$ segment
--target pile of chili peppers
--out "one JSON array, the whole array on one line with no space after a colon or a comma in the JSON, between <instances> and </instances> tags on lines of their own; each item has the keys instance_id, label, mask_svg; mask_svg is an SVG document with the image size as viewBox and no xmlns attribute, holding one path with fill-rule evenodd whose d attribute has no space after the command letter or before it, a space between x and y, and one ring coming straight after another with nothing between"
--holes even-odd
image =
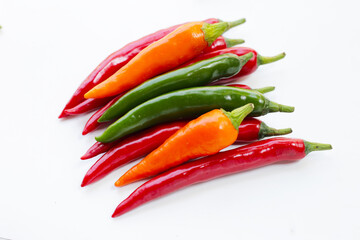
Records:
<instances>
[{"instance_id":1,"label":"pile of chili peppers","mask_svg":"<svg viewBox=\"0 0 360 240\"><path fill-rule=\"evenodd\" d=\"M245 19L229 22L212 18L202 21L185 23L163 29L130 43L107 57L80 85L62 111L59 118L95 111L85 125L82 134L85 135L100 127L108 126L96 141L80 159L88 159L103 154L87 172L81 185L83 187L100 180L112 171L144 156L144 158L119 178L114 185L118 187L144 179L148 179L127 198L120 203L112 216L116 217L154 199L193 184L283 161L295 161L303 158L312 151L332 149L331 145L309 142L304 140L278 137L261 140L268 137L288 134L292 132L291 128L275 129L270 127L256 117L275 112L294 112L294 107L276 103L266 98L264 94L274 90L274 86L254 89L242 84L223 85L237 80L252 73L261 65L277 61L285 57L285 52L271 57L264 57L251 48L234 46L243 43L243 39L228 39L220 35L228 30L244 23ZM232 144L242 144L235 149L219 152Z\"/></svg>"}]
</instances>

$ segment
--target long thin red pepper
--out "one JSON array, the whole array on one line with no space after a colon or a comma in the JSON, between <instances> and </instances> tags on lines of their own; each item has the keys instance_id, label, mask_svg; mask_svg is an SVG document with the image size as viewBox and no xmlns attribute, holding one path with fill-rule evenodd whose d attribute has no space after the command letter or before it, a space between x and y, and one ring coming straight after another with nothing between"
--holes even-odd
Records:
<instances>
[{"instance_id":1,"label":"long thin red pepper","mask_svg":"<svg viewBox=\"0 0 360 240\"><path fill-rule=\"evenodd\" d=\"M253 56L242 68L239 73L229 78L220 80L212 83L209 85L217 85L231 82L238 79L240 77L248 75L255 71L258 67L260 65L271 63L279 60L285 57L285 53L278 54L272 57L265 57L260 55L253 49L245 47L231 47L233 48L228 48L210 52L202 54L181 66L182 67L187 66L196 62L214 57L223 54L228 53L232 53L241 56L250 52L252 52Z\"/></svg>"},{"instance_id":2,"label":"long thin red pepper","mask_svg":"<svg viewBox=\"0 0 360 240\"><path fill-rule=\"evenodd\" d=\"M182 24L180 24L164 29L163 29L139 39L126 45L122 48L113 53L100 63L80 85L64 108L62 112L59 117L60 118L66 117L68 115L65 110L72 108L79 104L85 100L84 95L88 91L101 82L105 80L112 75L128 62L142 50L152 43L162 38L174 30ZM219 22L219 19L211 18L203 21L211 24Z\"/></svg>"},{"instance_id":3,"label":"long thin red pepper","mask_svg":"<svg viewBox=\"0 0 360 240\"><path fill-rule=\"evenodd\" d=\"M176 122L163 124L136 134L119 142L115 145L93 165L86 174L81 185L81 186L85 186L102 178L115 169L121 166L145 155L151 152L158 147L169 137L189 122L187 121L178 121ZM269 127L263 122L254 118L246 118L239 127L238 137L237 138L236 143L242 143L242 144L258 140L269 136L282 135L291 133L291 128L283 129L274 129Z\"/></svg>"},{"instance_id":4,"label":"long thin red pepper","mask_svg":"<svg viewBox=\"0 0 360 240\"><path fill-rule=\"evenodd\" d=\"M310 143L300 139L273 138L271 139L259 141L248 145L227 151L218 153L180 166L163 173L146 182L134 191L131 195L118 205L112 217L117 217L145 203L175 191L193 184L208 181L223 176L256 168L284 161L292 162L303 158L312 151L325 150L331 149L331 145L327 144Z\"/></svg>"},{"instance_id":5,"label":"long thin red pepper","mask_svg":"<svg viewBox=\"0 0 360 240\"><path fill-rule=\"evenodd\" d=\"M105 143L97 142L93 144L88 150L81 158L83 160L91 158L96 156L107 151L112 147L117 144L117 142L121 141L121 140L109 143ZM90 118L86 124L83 131L83 135L84 133L86 134L94 130L104 124L105 123L98 123L97 121L101 116L112 104L111 105L110 103L105 106L94 113L94 115L90 117ZM228 85L230 86L242 88L247 89L252 89L248 86L243 84L231 84L233 85Z\"/></svg>"}]
</instances>

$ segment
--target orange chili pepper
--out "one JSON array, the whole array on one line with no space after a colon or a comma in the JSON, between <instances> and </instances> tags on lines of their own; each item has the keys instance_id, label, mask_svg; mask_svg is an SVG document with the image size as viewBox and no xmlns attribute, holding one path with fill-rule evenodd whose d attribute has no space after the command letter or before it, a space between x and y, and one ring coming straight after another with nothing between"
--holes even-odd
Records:
<instances>
[{"instance_id":1,"label":"orange chili pepper","mask_svg":"<svg viewBox=\"0 0 360 240\"><path fill-rule=\"evenodd\" d=\"M114 96L132 88L155 76L168 71L199 55L205 48L209 46L224 32L233 27L245 22L244 18L233 22L223 22L212 24L201 22L193 22L182 25L172 32L159 40L151 44L145 48L124 66L109 78L103 82L94 87L83 96L86 98L100 98Z\"/></svg>"},{"instance_id":2,"label":"orange chili pepper","mask_svg":"<svg viewBox=\"0 0 360 240\"><path fill-rule=\"evenodd\" d=\"M237 138L239 126L244 118L253 110L254 104L248 104L244 106L236 109L231 112L227 112L223 110L216 109L204 114L196 119L191 121L171 136L159 147L152 152L136 165L129 170L116 181L115 186L121 186L146 178L150 177L176 166L191 159L216 153L235 142Z\"/></svg>"}]
</instances>

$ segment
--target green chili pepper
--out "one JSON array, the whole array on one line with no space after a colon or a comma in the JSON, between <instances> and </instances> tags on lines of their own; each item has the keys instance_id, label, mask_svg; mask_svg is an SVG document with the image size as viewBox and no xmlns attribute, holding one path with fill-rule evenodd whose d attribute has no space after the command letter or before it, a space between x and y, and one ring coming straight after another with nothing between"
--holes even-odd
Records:
<instances>
[{"instance_id":1,"label":"green chili pepper","mask_svg":"<svg viewBox=\"0 0 360 240\"><path fill-rule=\"evenodd\" d=\"M233 54L224 54L198 62L186 67L172 71L149 80L143 83L137 87L131 90L123 96L106 111L97 122L106 122L118 118L137 106L146 101L153 98L172 91L187 88L206 85L216 80L230 77L238 73L247 62L247 61L253 57L253 52L240 56Z\"/></svg>"},{"instance_id":2,"label":"green chili pepper","mask_svg":"<svg viewBox=\"0 0 360 240\"><path fill-rule=\"evenodd\" d=\"M134 108L108 127L102 135L96 138L97 141L105 143L114 141L127 135L150 127L161 123L168 122L180 119L192 119L211 110L221 108L227 111L231 111L249 103L254 103L254 111L248 116L257 116L264 115L270 112L294 112L294 107L282 105L268 100L260 92L233 87L219 86L208 86L206 87L199 87L179 90L168 93L149 100Z\"/></svg>"}]
</instances>

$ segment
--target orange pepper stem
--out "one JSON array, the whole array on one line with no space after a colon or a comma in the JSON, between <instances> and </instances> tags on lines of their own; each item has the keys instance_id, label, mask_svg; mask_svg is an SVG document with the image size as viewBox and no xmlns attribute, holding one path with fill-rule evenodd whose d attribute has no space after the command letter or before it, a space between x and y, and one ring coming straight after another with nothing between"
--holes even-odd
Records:
<instances>
[{"instance_id":1,"label":"orange pepper stem","mask_svg":"<svg viewBox=\"0 0 360 240\"><path fill-rule=\"evenodd\" d=\"M209 46L221 35L225 32L231 28L239 25L245 22L245 19L241 19L231 22L221 22L213 24L204 23L201 29L202 29L203 33L204 33L204 37Z\"/></svg>"},{"instance_id":2,"label":"orange pepper stem","mask_svg":"<svg viewBox=\"0 0 360 240\"><path fill-rule=\"evenodd\" d=\"M248 114L252 112L254 108L254 104L250 103L242 107L236 109L230 112L224 111L226 110L221 109L226 116L230 119L235 129L238 131L238 129L241 123Z\"/></svg>"}]
</instances>

